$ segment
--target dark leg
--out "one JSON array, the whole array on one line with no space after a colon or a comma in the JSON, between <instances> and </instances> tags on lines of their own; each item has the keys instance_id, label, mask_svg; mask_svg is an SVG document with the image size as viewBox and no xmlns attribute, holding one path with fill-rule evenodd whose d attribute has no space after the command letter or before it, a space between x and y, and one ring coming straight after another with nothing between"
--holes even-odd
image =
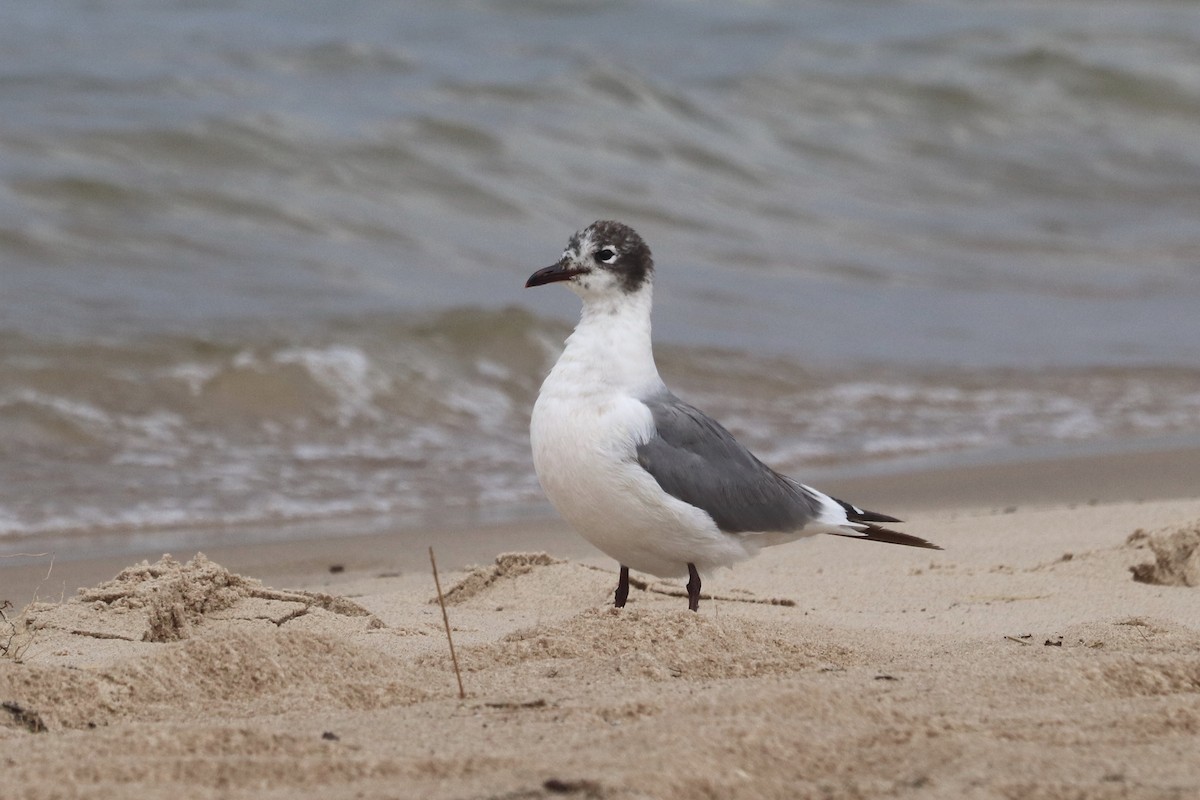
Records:
<instances>
[{"instance_id":1,"label":"dark leg","mask_svg":"<svg viewBox=\"0 0 1200 800\"><path fill-rule=\"evenodd\" d=\"M615 607L620 608L625 607L629 592L629 568L621 564L620 569L618 586L615 593Z\"/></svg>"},{"instance_id":2,"label":"dark leg","mask_svg":"<svg viewBox=\"0 0 1200 800\"><path fill-rule=\"evenodd\" d=\"M688 563L689 579L687 586L689 601L689 610L698 611L699 599L700 599L701 581L697 569L693 563Z\"/></svg>"}]
</instances>

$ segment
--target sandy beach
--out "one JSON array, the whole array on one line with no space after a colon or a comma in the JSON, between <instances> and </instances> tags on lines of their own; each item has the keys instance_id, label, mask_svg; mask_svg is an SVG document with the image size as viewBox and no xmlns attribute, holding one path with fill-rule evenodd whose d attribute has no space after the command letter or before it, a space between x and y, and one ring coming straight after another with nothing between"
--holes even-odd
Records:
<instances>
[{"instance_id":1,"label":"sandy beach","mask_svg":"<svg viewBox=\"0 0 1200 800\"><path fill-rule=\"evenodd\" d=\"M1040 800L1200 800L1200 2L585 2L581 0L103 2L7 2L0 23L0 800L529 800L534 798ZM721 563L687 508L659 506L661 488L729 530L786 527L810 509L769 500L780 489L690 405L765 463L942 550L813 536L704 577L697 614L682 584L634 573L627 606L612 608L620 568L557 518L618 520L600 541L621 541L648 509L679 548L667 565ZM447 606L438 605L429 550L435 550Z\"/></svg>"},{"instance_id":2,"label":"sandy beach","mask_svg":"<svg viewBox=\"0 0 1200 800\"><path fill-rule=\"evenodd\" d=\"M609 608L616 567L555 521L491 528L213 549L207 553L82 562L9 559L0 570L0 599L11 603L0 641L0 797L374 798L694 797L1187 798L1200 795L1200 503L1195 450L1126 453L857 479L826 488L907 516L906 529L943 545L937 553L820 537L777 548L706 580L700 614L689 613L679 586L650 578L621 611ZM436 545L467 697L459 698L424 548Z\"/></svg>"}]
</instances>

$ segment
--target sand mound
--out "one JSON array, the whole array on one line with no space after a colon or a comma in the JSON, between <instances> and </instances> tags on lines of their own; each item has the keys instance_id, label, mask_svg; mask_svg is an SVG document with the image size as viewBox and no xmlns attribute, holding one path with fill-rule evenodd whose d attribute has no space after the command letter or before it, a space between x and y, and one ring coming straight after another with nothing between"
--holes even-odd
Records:
<instances>
[{"instance_id":1,"label":"sand mound","mask_svg":"<svg viewBox=\"0 0 1200 800\"><path fill-rule=\"evenodd\" d=\"M26 611L27 626L34 631L52 629L95 638L150 642L170 642L189 638L202 626L218 620L242 619L283 625L317 611L348 617L362 617L366 627L382 627L382 623L352 601L319 593L274 590L262 586L259 581L237 575L199 553L185 564L166 554L155 564L145 562L122 570L115 578L91 589L81 589L78 596L65 604L35 604Z\"/></svg>"},{"instance_id":2,"label":"sand mound","mask_svg":"<svg viewBox=\"0 0 1200 800\"><path fill-rule=\"evenodd\" d=\"M1130 567L1134 581L1159 585L1200 587L1200 521L1184 526L1167 529L1150 534L1140 529L1129 537L1128 544L1135 547L1149 547L1156 560Z\"/></svg>"},{"instance_id":3,"label":"sand mound","mask_svg":"<svg viewBox=\"0 0 1200 800\"><path fill-rule=\"evenodd\" d=\"M307 709L317 705L363 710L414 702L424 697L419 676L390 657L339 638L305 632L270 629L253 632L230 631L207 634L155 650L147 656L129 658L97 671L14 663L0 673L0 699L20 709L22 716L12 710L0 715L0 725L31 729L28 720L36 715L49 729L94 727L125 718L161 720L187 719L200 713L225 717L252 717Z\"/></svg>"},{"instance_id":4,"label":"sand mound","mask_svg":"<svg viewBox=\"0 0 1200 800\"><path fill-rule=\"evenodd\" d=\"M1096 651L1097 655L1117 653L1174 655L1182 657L1188 654L1200 655L1200 631L1170 620L1141 617L1128 617L1115 621L1092 621L1071 625L1061 629L1057 636L1045 639L1051 644L1061 641L1061 646L1069 648L1081 646Z\"/></svg>"},{"instance_id":5,"label":"sand mound","mask_svg":"<svg viewBox=\"0 0 1200 800\"><path fill-rule=\"evenodd\" d=\"M1100 677L1123 697L1151 697L1178 694L1193 695L1200 691L1200 660L1173 656L1123 656L1104 663L1099 669Z\"/></svg>"},{"instance_id":6,"label":"sand mound","mask_svg":"<svg viewBox=\"0 0 1200 800\"><path fill-rule=\"evenodd\" d=\"M714 618L685 611L590 609L562 623L541 625L510 634L494 644L467 650L463 660L467 670L552 660L559 671L573 667L606 675L617 673L654 680L676 678L691 680L750 677L844 666L857 659L849 649L835 645L798 642L794 630L775 622L736 617Z\"/></svg>"},{"instance_id":7,"label":"sand mound","mask_svg":"<svg viewBox=\"0 0 1200 800\"><path fill-rule=\"evenodd\" d=\"M81 590L77 599L83 603L90 603L95 610L122 613L136 612L146 623L143 641L163 642L187 638L192 628L201 622L205 615L228 608L261 586L259 582L229 572L200 553L185 564L181 564L169 555L165 555L155 564L144 563L124 569L113 579L93 588Z\"/></svg>"},{"instance_id":8,"label":"sand mound","mask_svg":"<svg viewBox=\"0 0 1200 800\"><path fill-rule=\"evenodd\" d=\"M494 565L485 567L476 567L469 572L467 576L444 593L445 603L452 605L462 603L483 593L500 581L513 580L530 573L539 567L566 564L563 560L556 559L543 552L537 553L504 553L497 556ZM436 603L438 598L434 597L430 602Z\"/></svg>"},{"instance_id":9,"label":"sand mound","mask_svg":"<svg viewBox=\"0 0 1200 800\"><path fill-rule=\"evenodd\" d=\"M411 701L423 695L401 678L406 672L388 658L350 642L347 636L384 626L364 609L350 601L316 593L274 590L231 572L199 554L184 565L167 555L155 564L144 563L127 568L114 578L63 604L32 604L21 615L22 655L53 664L8 662L0 673L0 728L28 730L100 726L122 718L171 719L192 714L247 716L303 709L324 701L355 710Z\"/></svg>"}]
</instances>

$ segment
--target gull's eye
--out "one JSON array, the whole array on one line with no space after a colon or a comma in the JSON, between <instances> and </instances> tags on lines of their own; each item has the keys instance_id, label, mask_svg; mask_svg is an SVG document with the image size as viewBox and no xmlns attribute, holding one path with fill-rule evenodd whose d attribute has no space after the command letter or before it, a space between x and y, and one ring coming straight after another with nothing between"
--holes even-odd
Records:
<instances>
[{"instance_id":1,"label":"gull's eye","mask_svg":"<svg viewBox=\"0 0 1200 800\"><path fill-rule=\"evenodd\" d=\"M615 250L611 248L605 247L595 253L595 259L602 263L611 264L616 260L617 254Z\"/></svg>"}]
</instances>

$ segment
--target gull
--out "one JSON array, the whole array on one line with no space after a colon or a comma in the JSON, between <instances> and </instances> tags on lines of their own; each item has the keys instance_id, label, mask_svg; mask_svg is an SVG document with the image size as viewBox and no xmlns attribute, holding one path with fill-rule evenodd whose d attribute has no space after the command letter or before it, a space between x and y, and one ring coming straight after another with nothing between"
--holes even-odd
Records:
<instances>
[{"instance_id":1,"label":"gull","mask_svg":"<svg viewBox=\"0 0 1200 800\"><path fill-rule=\"evenodd\" d=\"M629 596L629 569L664 578L687 577L689 609L698 611L702 574L755 556L762 547L782 544L818 533L941 550L926 540L880 526L902 520L851 505L776 472L757 458L716 421L672 393L660 377L652 352L651 323L654 265L650 249L632 227L602 219L573 235L558 262L530 275L525 288L562 282L583 300L580 320L540 389L532 412L530 430L534 467L543 490L562 517L588 541L620 564L615 606L623 608Z\"/></svg>"}]
</instances>

